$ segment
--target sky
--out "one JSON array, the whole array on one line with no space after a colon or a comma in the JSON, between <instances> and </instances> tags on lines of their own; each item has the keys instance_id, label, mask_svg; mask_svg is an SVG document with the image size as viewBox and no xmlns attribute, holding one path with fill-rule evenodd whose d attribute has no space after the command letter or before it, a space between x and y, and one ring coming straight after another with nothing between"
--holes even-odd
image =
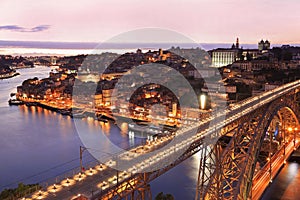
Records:
<instances>
[{"instance_id":1,"label":"sky","mask_svg":"<svg viewBox=\"0 0 300 200\"><path fill-rule=\"evenodd\" d=\"M300 4L299 0L171 0L58 0L0 0L0 40L27 41L46 41L69 42L101 42L109 40L112 37L131 30L152 27L171 30L182 34L199 43L233 43L238 36L241 43L255 44L262 39L268 39L273 44L300 44Z\"/></svg>"}]
</instances>

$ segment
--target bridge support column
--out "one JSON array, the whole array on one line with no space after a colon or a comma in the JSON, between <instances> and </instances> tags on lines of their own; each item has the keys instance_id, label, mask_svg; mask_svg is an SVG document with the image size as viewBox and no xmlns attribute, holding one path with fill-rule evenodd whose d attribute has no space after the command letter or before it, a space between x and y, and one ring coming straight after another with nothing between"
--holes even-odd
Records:
<instances>
[{"instance_id":1,"label":"bridge support column","mask_svg":"<svg viewBox=\"0 0 300 200\"><path fill-rule=\"evenodd\" d=\"M145 187L141 188L138 189L139 195L138 194L136 200L152 200L152 195L151 191L150 186L148 183ZM134 198L132 199L134 200Z\"/></svg>"},{"instance_id":2,"label":"bridge support column","mask_svg":"<svg viewBox=\"0 0 300 200\"><path fill-rule=\"evenodd\" d=\"M269 160L269 183L272 183L272 152L269 152L269 158L268 156ZM271 142L270 145L271 147ZM285 160L285 155L284 158ZM285 150L285 147L284 148Z\"/></svg>"},{"instance_id":3,"label":"bridge support column","mask_svg":"<svg viewBox=\"0 0 300 200\"><path fill-rule=\"evenodd\" d=\"M205 196L208 188L209 182L210 181L212 176L216 171L220 171L221 167L222 166L218 166L222 163L220 162L221 152L221 146L219 142L216 145L212 146L208 146L201 151L200 155L201 157L199 163L199 168L197 184L195 199L196 200L206 199L207 197ZM214 185L215 189L216 190L220 191L222 190L222 186L220 181L216 181L217 184Z\"/></svg>"}]
</instances>

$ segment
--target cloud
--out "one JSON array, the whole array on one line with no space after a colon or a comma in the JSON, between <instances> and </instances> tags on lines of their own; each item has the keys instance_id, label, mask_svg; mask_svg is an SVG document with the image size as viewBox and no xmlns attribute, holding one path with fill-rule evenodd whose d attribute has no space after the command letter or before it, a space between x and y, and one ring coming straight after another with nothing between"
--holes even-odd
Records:
<instances>
[{"instance_id":1,"label":"cloud","mask_svg":"<svg viewBox=\"0 0 300 200\"><path fill-rule=\"evenodd\" d=\"M5 26L0 26L0 31L3 30L5 30L17 32L39 32L44 31L50 28L50 26L48 25L41 25L31 28L27 28L16 25L7 25Z\"/></svg>"}]
</instances>

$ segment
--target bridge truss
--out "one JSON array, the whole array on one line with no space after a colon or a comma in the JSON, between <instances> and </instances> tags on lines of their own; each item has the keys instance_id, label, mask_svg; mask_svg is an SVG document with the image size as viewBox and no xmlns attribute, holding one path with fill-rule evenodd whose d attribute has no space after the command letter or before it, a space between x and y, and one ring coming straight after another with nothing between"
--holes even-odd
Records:
<instances>
[{"instance_id":1,"label":"bridge truss","mask_svg":"<svg viewBox=\"0 0 300 200\"><path fill-rule=\"evenodd\" d=\"M199 171L195 199L252 199L252 180L257 171L257 167L261 151L263 145L267 138L272 142L273 135L267 133L270 125L274 118L278 118L282 126L280 131L286 134L288 127L299 127L298 117L300 116L299 111L299 100L300 98L298 86L291 88L282 94L272 98L266 103L257 101L252 102L259 105L252 108L246 107L247 113L240 116L226 124L220 129L216 129L216 134L221 136L217 143L213 145L203 145L203 137L192 143L186 152L182 155L173 163L156 171L152 172L137 174L123 183L127 184L119 184L107 191L104 191L93 197L93 199L152 199L149 183L156 178L177 165L194 154L200 151L201 157L199 164ZM293 134L294 146L296 146L296 130ZM270 143L269 148L272 149L272 144ZM272 156L272 150L268 153ZM233 112L232 116L237 114ZM285 139L283 143L287 143ZM278 90L279 95L281 90Z\"/></svg>"}]
</instances>

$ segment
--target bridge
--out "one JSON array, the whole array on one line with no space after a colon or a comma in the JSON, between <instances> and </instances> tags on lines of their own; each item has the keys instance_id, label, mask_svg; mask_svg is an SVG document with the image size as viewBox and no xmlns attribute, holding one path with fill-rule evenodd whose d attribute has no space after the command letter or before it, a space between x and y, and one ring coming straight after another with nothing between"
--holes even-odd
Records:
<instances>
[{"instance_id":1,"label":"bridge","mask_svg":"<svg viewBox=\"0 0 300 200\"><path fill-rule=\"evenodd\" d=\"M217 109L208 117L179 130L172 135L145 144L113 156L104 163L98 164L85 171L70 175L62 180L58 180L25 199L152 199L149 184L153 180L191 156L197 152L201 154L195 200L202 199L259 199L266 188L294 150L299 147L299 102L300 80L280 86L269 91L234 104L225 109ZM154 151L159 149L159 153L150 154Z\"/></svg>"}]
</instances>

